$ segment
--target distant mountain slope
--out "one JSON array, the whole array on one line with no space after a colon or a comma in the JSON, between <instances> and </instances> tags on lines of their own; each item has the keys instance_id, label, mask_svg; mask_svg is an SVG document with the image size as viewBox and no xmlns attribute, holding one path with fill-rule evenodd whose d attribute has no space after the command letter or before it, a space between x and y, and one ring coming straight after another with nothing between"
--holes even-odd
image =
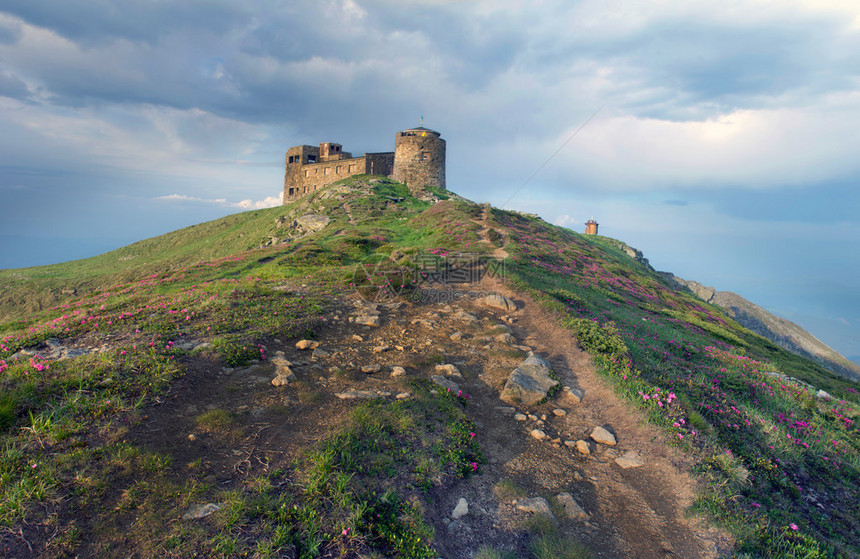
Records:
<instances>
[{"instance_id":1,"label":"distant mountain slope","mask_svg":"<svg viewBox=\"0 0 860 559\"><path fill-rule=\"evenodd\" d=\"M680 287L688 289L701 299L725 310L727 314L743 326L757 333L796 354L813 360L830 370L849 379L860 381L860 367L819 340L795 323L776 316L733 292L716 291L713 287L705 286L695 281L685 280L670 273L663 273L666 278Z\"/></svg>"}]
</instances>

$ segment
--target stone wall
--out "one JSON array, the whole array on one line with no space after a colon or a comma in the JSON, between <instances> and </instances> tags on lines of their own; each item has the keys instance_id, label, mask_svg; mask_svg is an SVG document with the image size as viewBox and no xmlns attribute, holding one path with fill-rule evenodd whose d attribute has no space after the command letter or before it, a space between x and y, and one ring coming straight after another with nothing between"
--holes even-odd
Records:
<instances>
[{"instance_id":1,"label":"stone wall","mask_svg":"<svg viewBox=\"0 0 860 559\"><path fill-rule=\"evenodd\" d=\"M292 153L295 148L291 148L287 155L287 160L284 187L284 202L291 201L298 199L307 194L344 178L359 174L371 174L390 175L394 160L394 153L384 153L366 154L360 157L307 163L300 159L290 163L290 156L297 157L308 154L307 150L301 153ZM311 146L299 146L299 148Z\"/></svg>"},{"instance_id":2,"label":"stone wall","mask_svg":"<svg viewBox=\"0 0 860 559\"><path fill-rule=\"evenodd\" d=\"M395 141L395 155L392 176L393 180L404 183L411 188L419 188L425 186L446 187L445 173L445 164L446 142L440 136L438 132L422 128L416 128L397 133Z\"/></svg>"}]
</instances>

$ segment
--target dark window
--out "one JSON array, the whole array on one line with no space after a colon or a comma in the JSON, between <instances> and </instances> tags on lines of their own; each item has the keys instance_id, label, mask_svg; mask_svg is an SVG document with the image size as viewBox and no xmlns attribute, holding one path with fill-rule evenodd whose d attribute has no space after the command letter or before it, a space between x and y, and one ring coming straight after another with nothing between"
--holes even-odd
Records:
<instances>
[{"instance_id":1,"label":"dark window","mask_svg":"<svg viewBox=\"0 0 860 559\"><path fill-rule=\"evenodd\" d=\"M314 155L308 155L308 163L312 163L316 162L316 156Z\"/></svg>"}]
</instances>

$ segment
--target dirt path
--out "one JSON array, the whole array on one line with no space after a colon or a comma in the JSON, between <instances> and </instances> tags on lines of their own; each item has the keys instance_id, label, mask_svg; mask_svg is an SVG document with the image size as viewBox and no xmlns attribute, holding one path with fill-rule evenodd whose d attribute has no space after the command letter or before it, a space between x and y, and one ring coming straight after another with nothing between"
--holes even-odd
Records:
<instances>
[{"instance_id":1,"label":"dirt path","mask_svg":"<svg viewBox=\"0 0 860 559\"><path fill-rule=\"evenodd\" d=\"M439 362L455 365L463 375L455 380L470 397L466 413L476 422L476 436L488 460L478 475L419 494L413 487L397 487L401 494L423 500L426 520L435 528L434 546L445 559L469 559L485 545L528 557L528 513L516 510L515 502L528 497L553 498L560 493L569 493L588 515L578 519L557 517L560 534L584 545L598 558L712 558L729 549L732 541L724 534L684 516L696 490L687 457L665 444L664 435L618 398L596 373L590 356L582 351L570 333L528 296L511 291L499 277L485 276L481 283L440 286L422 292L421 300L376 305L353 293L344 295L341 308L327 317L316 337L327 354L315 358L310 350L298 350L293 339L272 339L265 345L268 356L282 353L299 379L279 388L271 385L275 370L270 360L241 369L224 368L213 353L201 352L187 359L188 372L159 403L145 410L146 421L128 433L128 442L172 456L170 475L181 481L192 475L219 489L240 489L251 478L288 464L301 452L343 421L356 401L337 397L351 391L375 392L388 400L410 388L404 379L436 375ZM547 360L564 385L585 391L581 403L562 392L540 405L511 408L498 398L507 378L530 350ZM565 445L564 441L588 440L594 426L604 426L617 437L617 447L591 443L588 457ZM212 410L227 410L236 422L224 430L208 430L196 420ZM479 299L488 292L500 293L516 302L516 310L489 307ZM614 459L628 451L638 451L645 465L623 470ZM133 524L134 510L93 519L93 523ZM469 513L455 521L451 514L461 497L469 503ZM380 326L357 325L355 315L378 315ZM486 211L481 220L481 238L490 243ZM529 435L535 427L546 431L548 439L538 440ZM407 377L392 376L393 366L404 367ZM377 373L361 372L364 365L379 365ZM184 504L167 513L179 519ZM496 258L508 256L502 248L494 247Z\"/></svg>"},{"instance_id":2,"label":"dirt path","mask_svg":"<svg viewBox=\"0 0 860 559\"><path fill-rule=\"evenodd\" d=\"M478 424L477 435L488 461L479 474L452 486L438 487L430 492L425 514L437 531L434 545L445 559L468 559L483 546L507 549L525 557L528 537L523 528L529 514L517 511L510 498L499 498L494 489L507 482L521 489L520 497L551 497L568 491L589 515L585 520L559 520L562 533L587 546L596 557L715 557L728 540L684 517L695 487L685 458L664 444L662 434L642 421L597 378L589 356L579 349L574 339L533 301L507 289L497 278L486 278L483 283L456 291L429 292L427 301L376 306L353 300L362 310L346 309L317 336L330 357L312 360L308 351L297 350L291 342L276 340L268 351L283 351L301 380L289 387L271 387L269 364L241 370L225 370L201 357L165 402L149 411L149 422L134 437L138 443L173 455L179 476L195 459L211 481L224 488L239 487L246 478L291 460L298 450L324 435L354 404L334 396L349 390L373 390L395 394L405 389L402 379L392 378L389 372L394 365L405 367L409 376L432 376L438 359L457 366L464 376L459 385L471 396L467 412ZM508 375L524 357L524 350L533 350L548 360L564 384L585 390L585 397L579 405L563 395L537 406L517 409L536 418L518 422L497 396ZM592 444L593 454L586 457L558 442L534 440L528 433L537 426L559 441L585 439L595 425L605 426L619 438L615 448ZM228 409L242 419L233 434L214 435L196 428L193 418L208 409ZM499 292L517 301L518 309L512 313L482 306L473 300L483 291ZM639 450L646 465L623 471L613 459L627 450ZM380 315L381 327L362 326L349 322L347 315L369 309ZM356 369L365 364L380 364L377 374L339 375L331 371ZM457 521L450 516L460 497L468 501L470 513ZM498 340L506 325L515 339ZM433 301L454 298L454 293L461 294L460 301ZM373 350L385 344L391 348L381 353ZM567 415L555 416L554 409L564 409Z\"/></svg>"},{"instance_id":3,"label":"dirt path","mask_svg":"<svg viewBox=\"0 0 860 559\"><path fill-rule=\"evenodd\" d=\"M562 398L532 410L535 415L548 417L542 428L550 435L566 440L589 440L588 434L596 426L604 426L617 437L618 446L591 445L593 454L587 457L565 447L527 439L520 445L506 444L513 434L491 418L485 418L489 438L500 441L493 459L495 476L507 475L541 495L548 496L564 491L570 492L590 515L588 522L567 527L599 557L715 557L730 547L731 541L726 535L685 516L685 511L693 502L697 482L689 474L691 464L688 458L665 443L665 436L656 428L645 423L640 414L621 401L597 374L590 357L580 349L574 338L531 298L509 290L496 278L487 277L481 287L514 299L519 306L514 316L513 334L549 361L564 385L584 390L584 399L578 405ZM613 459L631 450L638 451L646 465L624 470ZM551 412L558 406L568 411L564 417L556 417ZM532 428L531 421L527 421L520 438Z\"/></svg>"}]
</instances>

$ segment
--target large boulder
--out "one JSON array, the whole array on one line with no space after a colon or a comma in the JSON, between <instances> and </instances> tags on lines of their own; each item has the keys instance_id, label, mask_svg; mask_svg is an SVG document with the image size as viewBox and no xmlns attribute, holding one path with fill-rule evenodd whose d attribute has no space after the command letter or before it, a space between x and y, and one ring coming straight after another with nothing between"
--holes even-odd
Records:
<instances>
[{"instance_id":1,"label":"large boulder","mask_svg":"<svg viewBox=\"0 0 860 559\"><path fill-rule=\"evenodd\" d=\"M556 380L550 377L552 370L548 363L539 356L532 354L521 363L510 375L500 396L501 400L513 405L523 404L528 405L534 405L545 399L552 388L560 383Z\"/></svg>"},{"instance_id":2,"label":"large boulder","mask_svg":"<svg viewBox=\"0 0 860 559\"><path fill-rule=\"evenodd\" d=\"M492 293L478 299L476 302L482 305L489 307L507 311L515 311L517 307L516 303L512 300L500 294Z\"/></svg>"},{"instance_id":3,"label":"large boulder","mask_svg":"<svg viewBox=\"0 0 860 559\"><path fill-rule=\"evenodd\" d=\"M296 218L293 225L299 234L306 234L318 231L324 228L331 221L329 217L321 214L309 214Z\"/></svg>"}]
</instances>

